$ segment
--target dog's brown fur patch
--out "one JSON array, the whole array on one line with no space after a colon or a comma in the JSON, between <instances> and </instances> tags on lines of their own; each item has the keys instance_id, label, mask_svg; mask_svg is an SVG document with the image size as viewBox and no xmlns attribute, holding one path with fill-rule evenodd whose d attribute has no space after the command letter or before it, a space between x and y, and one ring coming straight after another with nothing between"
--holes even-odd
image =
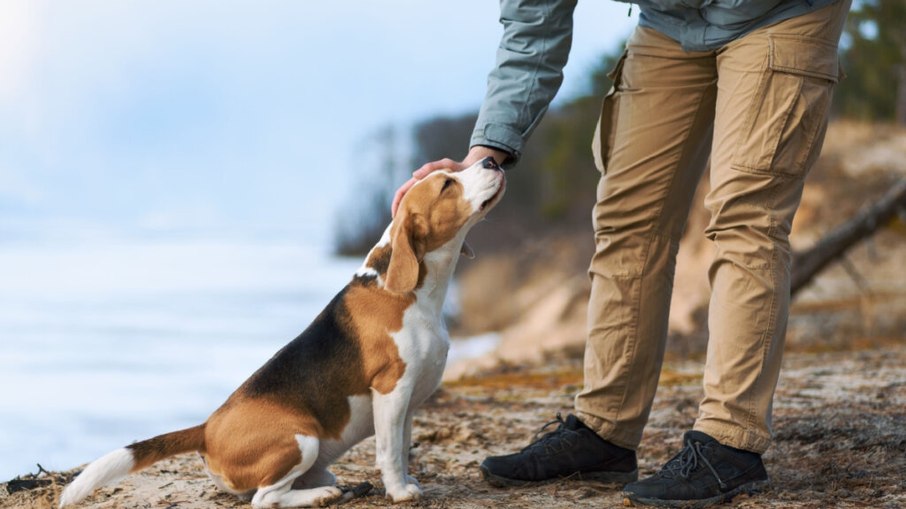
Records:
<instances>
[{"instance_id":1,"label":"dog's brown fur patch","mask_svg":"<svg viewBox=\"0 0 906 509\"><path fill-rule=\"evenodd\" d=\"M161 435L126 446L132 451L134 465L130 472L136 472L160 460L179 453L204 450L204 424L194 427Z\"/></svg>"},{"instance_id":2,"label":"dog's brown fur patch","mask_svg":"<svg viewBox=\"0 0 906 509\"><path fill-rule=\"evenodd\" d=\"M390 393L404 373L406 364L400 357L398 349L390 334L402 329L404 312L415 300L413 295L394 295L372 286L351 285L345 296L344 303L354 331L353 335L359 343L363 366L363 383L383 394Z\"/></svg>"},{"instance_id":3,"label":"dog's brown fur patch","mask_svg":"<svg viewBox=\"0 0 906 509\"><path fill-rule=\"evenodd\" d=\"M379 275L384 276L389 265L392 253L392 249L390 245L379 246L381 247L376 247L370 252L365 264L366 267L369 267L376 271Z\"/></svg>"},{"instance_id":4,"label":"dog's brown fur patch","mask_svg":"<svg viewBox=\"0 0 906 509\"><path fill-rule=\"evenodd\" d=\"M265 398L241 398L231 399L231 405L220 409L211 416L206 425L205 440L208 445L206 453L206 464L211 473L221 478L227 487L238 492L243 492L273 484L288 474L290 470L302 460L296 435L319 437L321 429L317 422L310 416L296 408L291 408Z\"/></svg>"}]
</instances>

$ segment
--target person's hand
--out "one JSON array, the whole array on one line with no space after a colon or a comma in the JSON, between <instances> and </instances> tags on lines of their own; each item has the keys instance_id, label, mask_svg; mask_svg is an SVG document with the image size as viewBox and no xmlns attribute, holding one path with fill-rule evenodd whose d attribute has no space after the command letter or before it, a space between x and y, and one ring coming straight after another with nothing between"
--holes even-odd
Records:
<instances>
[{"instance_id":1,"label":"person's hand","mask_svg":"<svg viewBox=\"0 0 906 509\"><path fill-rule=\"evenodd\" d=\"M476 162L488 157L493 157L498 164L502 164L508 156L506 152L488 147L480 146L476 146L471 148L466 157L460 162L447 158L427 163L422 166L412 173L412 177L401 186L396 192L392 203L391 210L392 216L395 216L400 203L404 195L420 180L426 177L435 171L441 170L454 171L461 171L467 168Z\"/></svg>"}]
</instances>

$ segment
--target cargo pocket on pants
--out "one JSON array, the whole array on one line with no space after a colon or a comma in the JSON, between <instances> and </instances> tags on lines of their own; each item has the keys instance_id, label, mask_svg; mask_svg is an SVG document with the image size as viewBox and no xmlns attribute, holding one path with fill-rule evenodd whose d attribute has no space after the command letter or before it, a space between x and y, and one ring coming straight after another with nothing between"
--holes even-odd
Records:
<instances>
[{"instance_id":1,"label":"cargo pocket on pants","mask_svg":"<svg viewBox=\"0 0 906 509\"><path fill-rule=\"evenodd\" d=\"M762 75L757 91L750 104L744 125L744 134L733 158L732 166L737 170L763 172L790 177L803 177L818 156L826 125L832 91L840 72L835 44L819 39L795 35L774 34L769 36L769 56L768 67Z\"/></svg>"},{"instance_id":2,"label":"cargo pocket on pants","mask_svg":"<svg viewBox=\"0 0 906 509\"><path fill-rule=\"evenodd\" d=\"M615 95L620 83L624 62L628 52L624 50L616 65L606 76L611 79L613 85L602 101L601 111L592 141L592 151L596 168L602 173L606 173L606 169L613 143L615 132L614 128L618 111L618 105Z\"/></svg>"}]
</instances>

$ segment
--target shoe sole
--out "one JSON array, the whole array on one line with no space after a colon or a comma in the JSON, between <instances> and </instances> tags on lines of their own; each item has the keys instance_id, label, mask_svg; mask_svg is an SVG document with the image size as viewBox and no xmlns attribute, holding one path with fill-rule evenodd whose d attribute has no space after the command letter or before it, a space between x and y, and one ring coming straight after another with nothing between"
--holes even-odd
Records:
<instances>
[{"instance_id":1,"label":"shoe sole","mask_svg":"<svg viewBox=\"0 0 906 509\"><path fill-rule=\"evenodd\" d=\"M691 500L671 500L655 499L640 497L628 492L623 492L623 505L630 508L634 503L651 506L690 509L699 509L718 504L728 502L738 495L743 493L752 494L764 488L769 484L769 480L763 480L744 484L726 493L705 499Z\"/></svg>"},{"instance_id":2,"label":"shoe sole","mask_svg":"<svg viewBox=\"0 0 906 509\"><path fill-rule=\"evenodd\" d=\"M498 487L521 487L537 485L564 480L574 480L591 481L622 486L638 479L638 471L624 472L579 472L566 476L537 481L532 481L512 479L493 474L485 466L480 466L480 470L484 479L493 486Z\"/></svg>"}]
</instances>

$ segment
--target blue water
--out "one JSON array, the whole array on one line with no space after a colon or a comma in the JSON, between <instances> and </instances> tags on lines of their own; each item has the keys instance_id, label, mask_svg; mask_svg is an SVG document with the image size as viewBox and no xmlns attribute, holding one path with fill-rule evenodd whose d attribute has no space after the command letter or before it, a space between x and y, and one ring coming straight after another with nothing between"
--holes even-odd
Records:
<instances>
[{"instance_id":1,"label":"blue water","mask_svg":"<svg viewBox=\"0 0 906 509\"><path fill-rule=\"evenodd\" d=\"M362 261L331 257L324 247L269 241L103 239L57 243L24 242L0 245L0 481L37 470L36 462L48 469L67 469L96 458L107 451L153 435L202 422L231 391L287 341L296 336L348 280Z\"/></svg>"}]
</instances>

